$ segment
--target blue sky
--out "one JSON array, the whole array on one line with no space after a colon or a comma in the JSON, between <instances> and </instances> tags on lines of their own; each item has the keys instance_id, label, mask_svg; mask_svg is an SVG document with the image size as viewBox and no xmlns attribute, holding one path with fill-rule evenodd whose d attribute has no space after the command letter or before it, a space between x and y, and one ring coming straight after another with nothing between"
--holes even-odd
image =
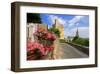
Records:
<instances>
[{"instance_id":1,"label":"blue sky","mask_svg":"<svg viewBox=\"0 0 100 74\"><path fill-rule=\"evenodd\" d=\"M78 28L79 32L79 36L84 38L88 38L89 36L89 16L87 15L74 15L60 14L40 14L41 19L43 24L48 25L49 28L52 27L53 23L54 25L54 20L57 19L58 19L58 20L64 27L64 35L65 37L70 36L75 36L77 28Z\"/></svg>"}]
</instances>

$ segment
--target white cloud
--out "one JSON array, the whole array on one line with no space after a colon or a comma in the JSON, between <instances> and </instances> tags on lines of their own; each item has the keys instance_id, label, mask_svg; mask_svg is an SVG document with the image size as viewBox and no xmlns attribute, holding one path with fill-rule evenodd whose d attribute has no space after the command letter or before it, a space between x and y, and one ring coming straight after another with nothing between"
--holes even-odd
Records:
<instances>
[{"instance_id":1,"label":"white cloud","mask_svg":"<svg viewBox=\"0 0 100 74\"><path fill-rule=\"evenodd\" d=\"M59 17L55 15L51 15L50 14L49 19L51 19L51 20L54 24L55 19L57 19L62 25L66 24L66 21L60 17Z\"/></svg>"},{"instance_id":2,"label":"white cloud","mask_svg":"<svg viewBox=\"0 0 100 74\"><path fill-rule=\"evenodd\" d=\"M68 20L68 24L69 26L78 25L77 23L81 20L81 18L85 17L83 16L75 16L74 18L69 21Z\"/></svg>"},{"instance_id":3,"label":"white cloud","mask_svg":"<svg viewBox=\"0 0 100 74\"><path fill-rule=\"evenodd\" d=\"M78 27L79 35L80 37L84 38L88 38L89 36L89 27ZM76 34L77 28L74 28L69 30L67 29L64 31L66 36L75 36Z\"/></svg>"},{"instance_id":4,"label":"white cloud","mask_svg":"<svg viewBox=\"0 0 100 74\"><path fill-rule=\"evenodd\" d=\"M75 27L74 28L71 28L72 26L80 24L79 22L84 16L75 16L75 17L68 21L64 19L62 19L62 18L55 15L49 15L49 17L48 18L50 19L50 21L52 21L52 23L54 23L55 19L58 19L59 22L64 25L64 34L65 34L65 36L75 36L76 35L76 30L77 30L77 28ZM79 35L80 37L87 38L89 37L89 27L78 27L78 30L79 30ZM66 24L68 24L66 25ZM67 25L69 25L67 26ZM68 27L69 26L69 28ZM71 28L71 29L70 28Z\"/></svg>"}]
</instances>

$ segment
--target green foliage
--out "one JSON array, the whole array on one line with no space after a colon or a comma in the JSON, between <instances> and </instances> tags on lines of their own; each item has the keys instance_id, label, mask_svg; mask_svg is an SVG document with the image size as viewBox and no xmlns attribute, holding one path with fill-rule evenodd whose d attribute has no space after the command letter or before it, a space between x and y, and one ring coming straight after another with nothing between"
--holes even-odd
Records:
<instances>
[{"instance_id":1,"label":"green foliage","mask_svg":"<svg viewBox=\"0 0 100 74\"><path fill-rule=\"evenodd\" d=\"M27 13L27 23L41 23L41 21L40 14L36 13Z\"/></svg>"},{"instance_id":2,"label":"green foliage","mask_svg":"<svg viewBox=\"0 0 100 74\"><path fill-rule=\"evenodd\" d=\"M79 37L75 36L72 41L74 41L78 39L78 38Z\"/></svg>"},{"instance_id":3,"label":"green foliage","mask_svg":"<svg viewBox=\"0 0 100 74\"><path fill-rule=\"evenodd\" d=\"M89 39L86 39L77 37L75 38L74 38L72 42L77 43L75 44L79 44L85 46L89 46Z\"/></svg>"},{"instance_id":4,"label":"green foliage","mask_svg":"<svg viewBox=\"0 0 100 74\"><path fill-rule=\"evenodd\" d=\"M60 39L59 41L62 43L66 43L65 39Z\"/></svg>"},{"instance_id":5,"label":"green foliage","mask_svg":"<svg viewBox=\"0 0 100 74\"><path fill-rule=\"evenodd\" d=\"M58 29L54 27L53 27L49 29L49 31L54 33L56 36L60 37L60 33L59 29Z\"/></svg>"}]
</instances>

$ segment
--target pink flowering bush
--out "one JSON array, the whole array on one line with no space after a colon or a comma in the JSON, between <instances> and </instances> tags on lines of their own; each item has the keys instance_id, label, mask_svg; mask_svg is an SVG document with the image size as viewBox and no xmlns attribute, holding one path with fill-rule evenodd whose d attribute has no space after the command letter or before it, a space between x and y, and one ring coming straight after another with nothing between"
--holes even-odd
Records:
<instances>
[{"instance_id":1,"label":"pink flowering bush","mask_svg":"<svg viewBox=\"0 0 100 74\"><path fill-rule=\"evenodd\" d=\"M27 60L39 59L43 59L41 58L44 57L45 53L45 49L43 45L37 42L28 42L27 45L27 56L28 54Z\"/></svg>"},{"instance_id":2,"label":"pink flowering bush","mask_svg":"<svg viewBox=\"0 0 100 74\"><path fill-rule=\"evenodd\" d=\"M28 41L27 46L28 51L39 49L42 55L45 55L45 50L42 44L41 44L37 42L29 42Z\"/></svg>"},{"instance_id":3,"label":"pink flowering bush","mask_svg":"<svg viewBox=\"0 0 100 74\"><path fill-rule=\"evenodd\" d=\"M43 47L45 48L45 52L46 50L50 52L51 51L55 48L54 47L52 44L51 46L47 45Z\"/></svg>"},{"instance_id":4,"label":"pink flowering bush","mask_svg":"<svg viewBox=\"0 0 100 74\"><path fill-rule=\"evenodd\" d=\"M53 33L49 32L47 32L45 38L45 39L53 41L57 38L56 37Z\"/></svg>"},{"instance_id":5,"label":"pink flowering bush","mask_svg":"<svg viewBox=\"0 0 100 74\"><path fill-rule=\"evenodd\" d=\"M39 38L43 38L42 39L54 41L56 38L56 36L52 33L46 30L39 28L34 35L35 35Z\"/></svg>"},{"instance_id":6,"label":"pink flowering bush","mask_svg":"<svg viewBox=\"0 0 100 74\"><path fill-rule=\"evenodd\" d=\"M50 52L54 50L54 48L53 43L56 38L55 34L52 33L46 30L39 28L34 34L38 39L38 41L32 42L30 39L27 43L27 48L28 54L27 52L28 58L27 57L28 60L33 59L43 59L44 55L45 56ZM48 53L47 54L47 52L48 52Z\"/></svg>"}]
</instances>

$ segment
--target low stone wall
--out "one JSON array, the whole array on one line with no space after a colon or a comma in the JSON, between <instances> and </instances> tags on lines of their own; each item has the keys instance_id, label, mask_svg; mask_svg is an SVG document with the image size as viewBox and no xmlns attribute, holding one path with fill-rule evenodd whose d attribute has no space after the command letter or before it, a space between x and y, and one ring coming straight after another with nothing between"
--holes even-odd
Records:
<instances>
[{"instance_id":1,"label":"low stone wall","mask_svg":"<svg viewBox=\"0 0 100 74\"><path fill-rule=\"evenodd\" d=\"M55 48L53 54L55 59L61 59L61 51L60 40L61 39L57 38L54 43Z\"/></svg>"}]
</instances>

